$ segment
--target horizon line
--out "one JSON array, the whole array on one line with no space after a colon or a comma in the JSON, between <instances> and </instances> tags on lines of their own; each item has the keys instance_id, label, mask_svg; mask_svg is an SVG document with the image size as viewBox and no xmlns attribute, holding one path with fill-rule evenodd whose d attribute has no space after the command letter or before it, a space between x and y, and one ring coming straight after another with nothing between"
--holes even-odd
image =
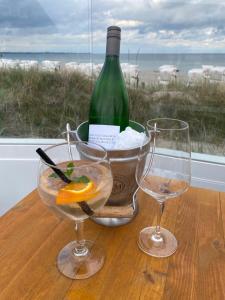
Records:
<instances>
[{"instance_id":1,"label":"horizon line","mask_svg":"<svg viewBox=\"0 0 225 300\"><path fill-rule=\"evenodd\" d=\"M98 54L105 54L105 52L97 52L93 53L87 52L76 52L58 51L0 51L0 54L85 54L89 55ZM144 52L140 53L139 51L138 55L149 54L157 54L155 55L162 54L170 54L174 55L187 54L225 54L225 52L179 52L181 53L173 52ZM132 54L137 55L137 53L135 52L121 52L120 54L124 55L124 54L128 55Z\"/></svg>"}]
</instances>

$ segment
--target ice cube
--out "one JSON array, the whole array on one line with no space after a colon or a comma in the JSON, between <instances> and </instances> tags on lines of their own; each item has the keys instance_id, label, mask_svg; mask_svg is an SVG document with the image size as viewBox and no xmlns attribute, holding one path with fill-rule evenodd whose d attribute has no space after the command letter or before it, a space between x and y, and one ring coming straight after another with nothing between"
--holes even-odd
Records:
<instances>
[{"instance_id":1,"label":"ice cube","mask_svg":"<svg viewBox=\"0 0 225 300\"><path fill-rule=\"evenodd\" d=\"M143 132L138 132L130 127L127 127L125 130L120 133L119 134L116 138L114 146L114 149L120 150L133 148L137 148L144 144L147 139L146 134Z\"/></svg>"}]
</instances>

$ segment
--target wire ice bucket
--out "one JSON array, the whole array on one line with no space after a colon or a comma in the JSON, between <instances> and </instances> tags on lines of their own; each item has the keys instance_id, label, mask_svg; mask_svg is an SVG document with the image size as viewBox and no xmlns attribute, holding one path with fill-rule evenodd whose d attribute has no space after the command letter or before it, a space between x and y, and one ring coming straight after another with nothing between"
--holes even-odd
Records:
<instances>
[{"instance_id":1,"label":"wire ice bucket","mask_svg":"<svg viewBox=\"0 0 225 300\"><path fill-rule=\"evenodd\" d=\"M119 209L125 207L129 207L129 206L133 208L133 214L131 217L119 218L115 217L111 218L94 218L94 221L101 224L109 226L116 226L125 224L129 222L134 218L138 211L138 208L136 200L136 193L138 186L136 182L135 176L135 172L139 154L140 148L135 148L124 150L111 150L107 151L110 160L113 177L113 187L112 192L107 202L106 206L113 206ZM75 133L75 139L79 141L88 141L88 122L85 122L79 125ZM131 120L129 126L139 132L144 132L144 126ZM145 154L149 149L150 145L150 141L148 140L143 147ZM94 155L95 149L89 151L91 151L89 159ZM82 153L79 154L82 156Z\"/></svg>"}]
</instances>

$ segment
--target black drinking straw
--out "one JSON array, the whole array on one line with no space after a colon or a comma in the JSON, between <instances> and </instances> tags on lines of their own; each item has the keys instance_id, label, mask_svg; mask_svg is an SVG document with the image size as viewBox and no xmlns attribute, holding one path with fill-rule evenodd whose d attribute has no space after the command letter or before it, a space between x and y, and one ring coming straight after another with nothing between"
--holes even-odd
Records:
<instances>
[{"instance_id":1,"label":"black drinking straw","mask_svg":"<svg viewBox=\"0 0 225 300\"><path fill-rule=\"evenodd\" d=\"M56 165L49 157L41 148L38 148L36 151L39 155L49 166L66 184L73 182L68 178L67 178L63 172L59 169L56 166ZM87 215L91 216L95 213L93 211L85 201L81 201L77 203L81 208Z\"/></svg>"}]
</instances>

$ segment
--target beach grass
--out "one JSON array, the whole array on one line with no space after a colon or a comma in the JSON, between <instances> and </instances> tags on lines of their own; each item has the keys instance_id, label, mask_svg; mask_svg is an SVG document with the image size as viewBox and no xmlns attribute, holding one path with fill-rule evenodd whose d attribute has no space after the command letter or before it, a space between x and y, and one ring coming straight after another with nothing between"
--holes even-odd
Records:
<instances>
[{"instance_id":1,"label":"beach grass","mask_svg":"<svg viewBox=\"0 0 225 300\"><path fill-rule=\"evenodd\" d=\"M10 137L41 137L56 138L64 129L68 121L74 129L81 121L87 119L91 86L91 82L80 74L74 73L70 74L55 72L41 72L33 70L29 71L13 70L8 71L0 71L0 128L1 136Z\"/></svg>"},{"instance_id":2,"label":"beach grass","mask_svg":"<svg viewBox=\"0 0 225 300\"><path fill-rule=\"evenodd\" d=\"M72 128L76 128L81 122L87 120L91 93L93 87L93 83L90 79L79 73L51 72L46 72L34 70L27 71L19 70L0 70L0 131L1 137L31 137L54 138L59 137L60 133L65 130L66 123L69 122ZM190 132L194 151L212 154L225 154L225 85L212 84L206 83L188 87L183 82L174 82L165 87L155 84L149 85L144 88L136 88L128 87L130 103L130 114L132 119L143 124L150 118L163 117L169 117L181 119L190 123Z\"/></svg>"}]
</instances>

